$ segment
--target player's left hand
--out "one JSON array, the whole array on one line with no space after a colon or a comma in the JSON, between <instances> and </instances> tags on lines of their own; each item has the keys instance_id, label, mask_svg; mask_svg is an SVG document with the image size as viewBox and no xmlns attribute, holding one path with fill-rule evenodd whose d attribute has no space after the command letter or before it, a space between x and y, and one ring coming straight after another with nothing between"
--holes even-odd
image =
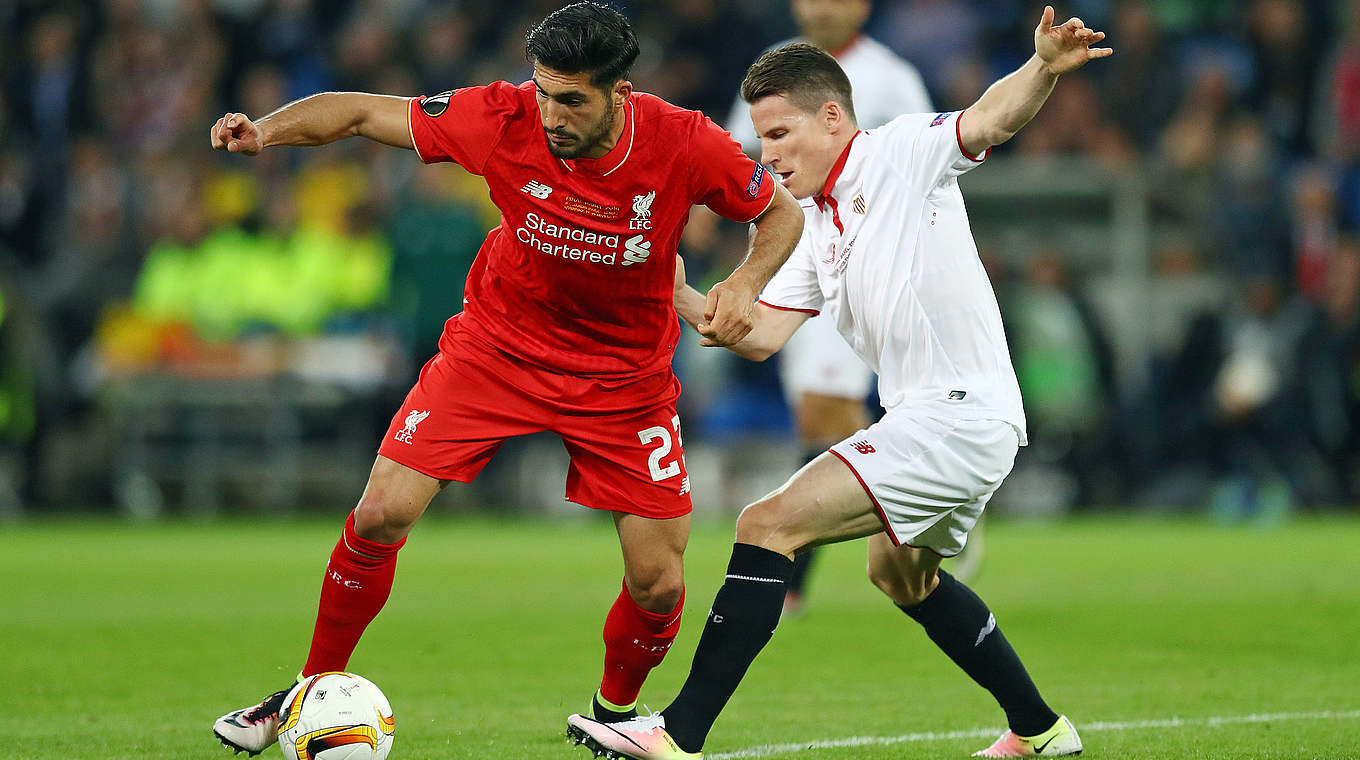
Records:
<instances>
[{"instance_id":1,"label":"player's left hand","mask_svg":"<svg viewBox=\"0 0 1360 760\"><path fill-rule=\"evenodd\" d=\"M1062 25L1054 27L1054 8L1046 5L1041 20L1035 31L1035 51L1052 73L1060 74L1077 69L1090 60L1110 56L1114 51L1110 48L1092 48L1091 45L1105 39L1105 32L1088 29L1080 18L1073 17Z\"/></svg>"},{"instance_id":2,"label":"player's left hand","mask_svg":"<svg viewBox=\"0 0 1360 760\"><path fill-rule=\"evenodd\" d=\"M735 273L715 286L708 292L705 310L705 323L697 325L697 329L704 337L700 344L707 346L728 346L738 343L750 333L754 325L756 290L739 273Z\"/></svg>"}]
</instances>

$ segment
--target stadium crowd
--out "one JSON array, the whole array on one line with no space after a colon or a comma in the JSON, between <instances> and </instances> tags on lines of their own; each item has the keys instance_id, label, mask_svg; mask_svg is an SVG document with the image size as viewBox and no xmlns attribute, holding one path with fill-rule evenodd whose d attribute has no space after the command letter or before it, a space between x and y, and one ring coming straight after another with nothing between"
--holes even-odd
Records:
<instances>
[{"instance_id":1,"label":"stadium crowd","mask_svg":"<svg viewBox=\"0 0 1360 760\"><path fill-rule=\"evenodd\" d=\"M499 222L480 180L449 164L422 169L414 157L352 140L325 151L272 151L251 162L208 150L206 128L227 109L259 116L292 99L327 89L428 95L466 84L528 79L523 33L558 0L100 0L0 0L0 374L0 504L109 501L113 488L86 473L80 490L60 489L81 456L98 458L104 387L155 373L189 378L270 377L291 372L303 355L380 367L351 384L373 409L375 439L447 316L459 309L463 276L486 230ZM1360 0L1074 0L1058 10L1109 31L1115 57L1065 79L1036 121L992 160L1081 154L1099 171L1143 176L1150 191L1149 282L1142 311L1151 345L1138 383L1114 371L1109 319L1092 296L1091 256L1058 247L988 256L1035 440L1020 466L1051 473L1045 493L1069 504L1209 505L1223 516L1279 514L1293 507L1356 504L1360 491ZM723 119L746 65L767 45L795 33L785 0L617 2L635 22L644 50L632 77L638 88ZM1023 58L1042 3L1013 0L877 0L867 31L918 67L939 110L962 108ZM770 366L711 357L691 346L680 355L688 439L726 441L754 430L784 436L790 423ZM692 284L730 270L746 233L695 213L683 246ZM370 347L360 351L305 351L320 340Z\"/></svg>"}]
</instances>

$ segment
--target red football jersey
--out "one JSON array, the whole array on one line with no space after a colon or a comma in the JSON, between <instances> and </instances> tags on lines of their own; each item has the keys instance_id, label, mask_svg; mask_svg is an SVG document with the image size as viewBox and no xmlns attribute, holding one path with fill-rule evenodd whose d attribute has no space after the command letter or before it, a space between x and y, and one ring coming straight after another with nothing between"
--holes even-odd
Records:
<instances>
[{"instance_id":1,"label":"red football jersey","mask_svg":"<svg viewBox=\"0 0 1360 760\"><path fill-rule=\"evenodd\" d=\"M703 204L729 219L749 223L771 205L776 186L722 129L698 112L681 109L651 95L634 92L623 108L624 130L615 148L599 159L560 160L550 153L536 102L536 88L532 80L517 87L504 81L411 100L408 110L412 140L422 162L454 161L487 180L492 200L502 212L502 223L489 233L467 278L463 313L446 324L444 346L451 330L472 329L502 350L547 370L581 376L644 375L668 367L680 333L673 305L674 257L692 205Z\"/></svg>"}]
</instances>

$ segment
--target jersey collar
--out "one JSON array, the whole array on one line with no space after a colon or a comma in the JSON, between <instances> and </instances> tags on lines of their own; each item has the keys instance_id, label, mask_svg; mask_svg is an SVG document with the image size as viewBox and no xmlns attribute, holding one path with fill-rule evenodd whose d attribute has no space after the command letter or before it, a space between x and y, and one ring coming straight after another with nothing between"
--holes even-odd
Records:
<instances>
[{"instance_id":1,"label":"jersey collar","mask_svg":"<svg viewBox=\"0 0 1360 760\"><path fill-rule=\"evenodd\" d=\"M840 232L844 234L844 228L839 216L837 203L831 192L844 168L855 139L864 131L857 130L836 161L829 172L821 193L813 197L819 210L823 212L828 208L831 210L833 223Z\"/></svg>"},{"instance_id":2,"label":"jersey collar","mask_svg":"<svg viewBox=\"0 0 1360 760\"><path fill-rule=\"evenodd\" d=\"M635 131L634 106L631 98L624 104L625 126L617 143L608 153L597 159L582 158L574 159L558 159L570 171L584 170L604 176L608 176L620 167L628 160L633 146Z\"/></svg>"},{"instance_id":3,"label":"jersey collar","mask_svg":"<svg viewBox=\"0 0 1360 760\"><path fill-rule=\"evenodd\" d=\"M842 173L855 140L859 135L865 132L858 129L832 166L829 172L821 192L813 197L820 209L827 200L831 198L831 191Z\"/></svg>"}]
</instances>

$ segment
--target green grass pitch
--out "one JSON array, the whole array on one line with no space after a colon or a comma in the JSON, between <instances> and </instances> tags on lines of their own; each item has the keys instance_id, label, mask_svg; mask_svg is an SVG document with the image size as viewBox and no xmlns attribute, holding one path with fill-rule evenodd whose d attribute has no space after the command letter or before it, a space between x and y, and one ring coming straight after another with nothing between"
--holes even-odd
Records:
<instances>
[{"instance_id":1,"label":"green grass pitch","mask_svg":"<svg viewBox=\"0 0 1360 760\"><path fill-rule=\"evenodd\" d=\"M986 563L974 586L988 602L1052 705L1074 718L1092 758L1360 758L1360 519L1333 517L1298 521L1269 532L1189 521L1098 518L1043 525L996 522L988 526ZM306 653L322 568L342 520L127 523L67 520L0 524L0 716L0 757L25 759L226 758L208 730L213 718L288 683ZM583 708L599 677L601 618L617 592L621 567L611 525L605 520L488 522L431 516L419 526L400 559L396 588L384 612L370 629L349 667L381 684L395 706L398 727L393 759L585 759L563 739L564 716ZM707 745L710 759L766 757L851 760L966 757L1003 728L1001 711L864 579L862 542L829 549L815 574L807 616L783 624L720 720ZM643 701L661 709L682 683L707 609L723 573L731 537L731 520L697 527L689 547L687 616L678 643L644 688Z\"/></svg>"}]
</instances>

